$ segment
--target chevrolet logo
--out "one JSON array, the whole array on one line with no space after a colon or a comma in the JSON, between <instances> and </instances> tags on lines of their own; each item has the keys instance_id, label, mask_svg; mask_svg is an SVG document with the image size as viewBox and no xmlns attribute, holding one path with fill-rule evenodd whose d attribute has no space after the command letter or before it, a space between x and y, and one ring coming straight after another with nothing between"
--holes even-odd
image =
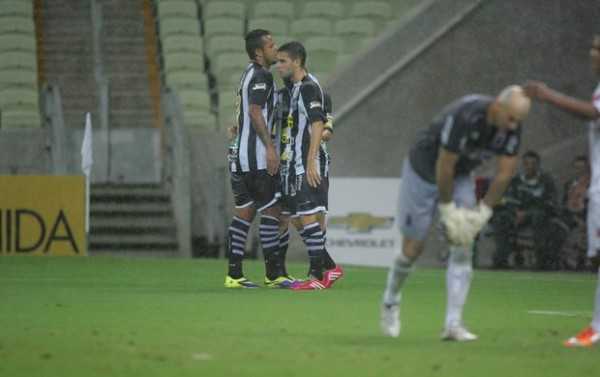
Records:
<instances>
[{"instance_id":1,"label":"chevrolet logo","mask_svg":"<svg viewBox=\"0 0 600 377\"><path fill-rule=\"evenodd\" d=\"M375 229L386 229L392 227L394 222L394 217L380 217L371 215L370 213L357 212L355 213L351 213L346 216L335 217L331 217L328 223L328 226L334 229L346 229L353 233L368 233Z\"/></svg>"}]
</instances>

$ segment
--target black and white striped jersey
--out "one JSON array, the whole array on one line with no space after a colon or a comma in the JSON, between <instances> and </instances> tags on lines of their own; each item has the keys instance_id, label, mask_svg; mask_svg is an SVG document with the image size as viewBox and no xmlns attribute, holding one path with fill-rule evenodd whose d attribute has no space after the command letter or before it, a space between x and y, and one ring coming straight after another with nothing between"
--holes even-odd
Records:
<instances>
[{"instance_id":1,"label":"black and white striped jersey","mask_svg":"<svg viewBox=\"0 0 600 377\"><path fill-rule=\"evenodd\" d=\"M236 113L236 117L238 121L238 130L236 152L230 166L232 172L244 172L262 170L267 169L266 156L266 147L256 133L251 121L249 110L249 106L252 104L261 106L264 119L272 138L274 134L273 129L273 118L275 99L274 93L276 89L271 72L255 62L251 62L248 66L241 77L240 84L237 94Z\"/></svg>"},{"instance_id":2,"label":"black and white striped jersey","mask_svg":"<svg viewBox=\"0 0 600 377\"><path fill-rule=\"evenodd\" d=\"M325 124L327 120L323 90L317 80L313 75L306 75L301 82L295 83L292 92L291 111L294 126L292 131L293 143L293 158L296 175L304 174L307 163L308 152L310 146L311 124L315 122L320 121ZM321 162L321 150L317 156L317 162L320 172L324 172L320 165L328 166L328 161ZM328 155L325 150L324 155L328 160Z\"/></svg>"}]
</instances>

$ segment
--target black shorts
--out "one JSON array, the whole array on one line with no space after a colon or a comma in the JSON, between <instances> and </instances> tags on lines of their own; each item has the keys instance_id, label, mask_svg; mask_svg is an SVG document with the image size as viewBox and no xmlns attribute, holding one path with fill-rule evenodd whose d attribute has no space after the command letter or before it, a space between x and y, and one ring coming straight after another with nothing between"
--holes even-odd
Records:
<instances>
[{"instance_id":1,"label":"black shorts","mask_svg":"<svg viewBox=\"0 0 600 377\"><path fill-rule=\"evenodd\" d=\"M259 212L276 204L281 195L280 190L280 180L278 175L272 176L268 174L266 170L257 170L259 171L241 172L231 172L230 179L236 208L245 208L253 205Z\"/></svg>"},{"instance_id":2,"label":"black shorts","mask_svg":"<svg viewBox=\"0 0 600 377\"><path fill-rule=\"evenodd\" d=\"M321 177L321 183L316 188L309 185L305 174L296 176L296 194L295 198L296 210L296 214L300 216L312 215L321 212L327 212L328 206L328 194L329 182L327 177Z\"/></svg>"},{"instance_id":3,"label":"black shorts","mask_svg":"<svg viewBox=\"0 0 600 377\"><path fill-rule=\"evenodd\" d=\"M280 200L281 208L281 213L284 215L293 216L296 212L296 206L295 202L296 188L295 175L293 167L292 168L286 167L282 167L280 171L281 186L281 196Z\"/></svg>"}]
</instances>

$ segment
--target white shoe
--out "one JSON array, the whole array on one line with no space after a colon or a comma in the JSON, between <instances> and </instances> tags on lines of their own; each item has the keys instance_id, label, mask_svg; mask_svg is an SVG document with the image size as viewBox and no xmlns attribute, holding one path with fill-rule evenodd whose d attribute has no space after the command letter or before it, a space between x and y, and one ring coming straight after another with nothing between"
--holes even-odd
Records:
<instances>
[{"instance_id":1,"label":"white shoe","mask_svg":"<svg viewBox=\"0 0 600 377\"><path fill-rule=\"evenodd\" d=\"M399 308L398 304L394 305L390 305L382 304L381 307L380 324L381 330L385 336L394 337L399 337L401 327L399 315L400 315Z\"/></svg>"},{"instance_id":2,"label":"white shoe","mask_svg":"<svg viewBox=\"0 0 600 377\"><path fill-rule=\"evenodd\" d=\"M474 341L478 339L478 336L470 332L462 325L451 326L446 328L441 335L441 339L447 341L454 341L463 342Z\"/></svg>"}]
</instances>

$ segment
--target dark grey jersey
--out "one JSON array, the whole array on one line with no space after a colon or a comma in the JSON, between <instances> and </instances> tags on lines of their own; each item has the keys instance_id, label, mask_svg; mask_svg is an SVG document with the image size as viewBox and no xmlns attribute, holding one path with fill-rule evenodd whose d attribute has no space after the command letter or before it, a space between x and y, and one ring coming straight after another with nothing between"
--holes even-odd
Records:
<instances>
[{"instance_id":1,"label":"dark grey jersey","mask_svg":"<svg viewBox=\"0 0 600 377\"><path fill-rule=\"evenodd\" d=\"M493 101L492 97L480 95L470 95L461 98L447 106L434 120L429 128L419 134L418 139L409 152L409 158L411 165L417 174L428 182L435 183L435 169L440 147L459 155L455 170L455 175L467 175L484 161L498 155L517 156L520 145L521 126L513 131L502 130L493 125L487 123L487 109Z\"/></svg>"}]
</instances>

